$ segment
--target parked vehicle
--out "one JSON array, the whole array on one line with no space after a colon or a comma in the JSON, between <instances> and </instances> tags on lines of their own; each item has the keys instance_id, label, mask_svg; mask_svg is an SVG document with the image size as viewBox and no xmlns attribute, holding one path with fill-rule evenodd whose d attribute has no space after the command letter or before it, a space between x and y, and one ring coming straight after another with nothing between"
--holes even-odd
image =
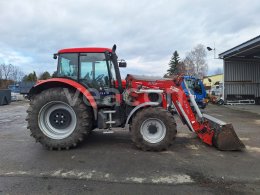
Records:
<instances>
[{"instance_id":1,"label":"parked vehicle","mask_svg":"<svg viewBox=\"0 0 260 195\"><path fill-rule=\"evenodd\" d=\"M187 86L192 94L194 95L196 103L198 104L199 108L205 109L203 108L205 108L207 104L206 97L206 91L202 81L193 76L187 76L189 75L185 76L184 75L184 79L186 83L186 85L182 81L182 87L187 96L188 95L188 91L186 87L187 84Z\"/></svg>"},{"instance_id":2,"label":"parked vehicle","mask_svg":"<svg viewBox=\"0 0 260 195\"><path fill-rule=\"evenodd\" d=\"M19 83L17 83L15 84L10 85L9 84L8 89L11 90L12 93L20 93L20 88Z\"/></svg>"},{"instance_id":3,"label":"parked vehicle","mask_svg":"<svg viewBox=\"0 0 260 195\"><path fill-rule=\"evenodd\" d=\"M215 103L219 105L223 105L224 104L223 93L223 83L219 82L215 84L211 87L210 94L210 99L212 103Z\"/></svg>"},{"instance_id":4,"label":"parked vehicle","mask_svg":"<svg viewBox=\"0 0 260 195\"><path fill-rule=\"evenodd\" d=\"M125 81L121 79L119 67L126 67L126 61L117 61L116 48L115 44L112 49L106 48L81 48L63 49L53 56L58 59L57 78L48 79L38 83L30 90L30 105L27 111L28 128L34 138L49 149L69 149L78 145L95 128L106 129L106 132L113 132L111 128L120 127L129 127L131 137L137 148L147 151L161 151L166 149L172 144L177 132L177 128L174 116L171 111L172 107L176 110L182 122L204 142L209 145L213 145L221 150L238 150L243 149L244 145L237 136L232 125L208 115L201 113L195 100L194 96L186 85L189 101L181 85L184 77L178 76L172 79L158 79L150 77L128 74ZM169 97L171 101L167 101ZM193 106L194 110L190 107Z\"/></svg>"},{"instance_id":5,"label":"parked vehicle","mask_svg":"<svg viewBox=\"0 0 260 195\"><path fill-rule=\"evenodd\" d=\"M20 82L19 85L20 89L20 93L24 95L27 95L32 87L37 83L33 81L22 81L24 82Z\"/></svg>"}]
</instances>

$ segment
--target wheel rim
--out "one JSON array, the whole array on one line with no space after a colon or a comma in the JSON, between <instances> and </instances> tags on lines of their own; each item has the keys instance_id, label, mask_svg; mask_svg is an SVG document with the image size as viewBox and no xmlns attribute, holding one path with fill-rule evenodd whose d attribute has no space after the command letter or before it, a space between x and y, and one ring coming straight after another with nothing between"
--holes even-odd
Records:
<instances>
[{"instance_id":1,"label":"wheel rim","mask_svg":"<svg viewBox=\"0 0 260 195\"><path fill-rule=\"evenodd\" d=\"M58 101L54 101L46 104L42 107L39 113L38 118L38 124L42 132L48 137L54 139L63 139L67 137L72 134L72 133L76 127L77 120L76 115L76 114L72 108L72 107L67 104L63 102Z\"/></svg>"},{"instance_id":2,"label":"wheel rim","mask_svg":"<svg viewBox=\"0 0 260 195\"><path fill-rule=\"evenodd\" d=\"M163 140L166 134L166 127L164 123L159 119L155 118L151 118L147 119L142 123L140 131L142 135L144 140L150 143L157 143Z\"/></svg>"}]
</instances>

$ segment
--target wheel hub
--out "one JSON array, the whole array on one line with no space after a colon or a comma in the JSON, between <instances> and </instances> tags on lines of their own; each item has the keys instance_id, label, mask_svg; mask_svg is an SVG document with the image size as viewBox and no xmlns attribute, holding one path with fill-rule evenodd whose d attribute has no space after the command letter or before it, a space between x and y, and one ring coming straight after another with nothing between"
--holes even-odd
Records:
<instances>
[{"instance_id":1,"label":"wheel hub","mask_svg":"<svg viewBox=\"0 0 260 195\"><path fill-rule=\"evenodd\" d=\"M149 133L154 134L157 132L157 126L154 124L150 124L148 127L148 129Z\"/></svg>"},{"instance_id":2,"label":"wheel hub","mask_svg":"<svg viewBox=\"0 0 260 195\"><path fill-rule=\"evenodd\" d=\"M62 139L66 138L70 135L72 134L76 127L77 121L77 119L76 114L71 106L64 102L58 101L52 101L43 106L40 111L38 117L38 124L41 130L44 134L50 138L55 139Z\"/></svg>"},{"instance_id":3,"label":"wheel hub","mask_svg":"<svg viewBox=\"0 0 260 195\"><path fill-rule=\"evenodd\" d=\"M166 127L162 120L161 120L157 118L148 118L150 119L146 119L142 124L140 130L141 135L142 135L144 140L150 143L154 143L152 144L158 143L164 139L166 135Z\"/></svg>"},{"instance_id":4,"label":"wheel hub","mask_svg":"<svg viewBox=\"0 0 260 195\"><path fill-rule=\"evenodd\" d=\"M50 120L50 124L54 127L58 129L62 129L68 127L70 124L71 120L71 116L69 112L67 110L63 109L56 109L58 110L54 110L50 115L49 120Z\"/></svg>"}]
</instances>

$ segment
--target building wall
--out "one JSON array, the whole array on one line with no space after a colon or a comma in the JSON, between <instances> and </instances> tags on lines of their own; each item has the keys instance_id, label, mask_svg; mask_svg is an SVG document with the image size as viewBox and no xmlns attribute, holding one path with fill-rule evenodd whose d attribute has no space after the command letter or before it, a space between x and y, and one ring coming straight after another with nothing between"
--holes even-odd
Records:
<instances>
[{"instance_id":1,"label":"building wall","mask_svg":"<svg viewBox=\"0 0 260 195\"><path fill-rule=\"evenodd\" d=\"M213 85L217 82L223 82L223 74L215 74L217 75L206 76L208 77L203 79L203 83L204 85L209 87ZM210 82L209 83L208 78L210 78L212 82Z\"/></svg>"},{"instance_id":2,"label":"building wall","mask_svg":"<svg viewBox=\"0 0 260 195\"><path fill-rule=\"evenodd\" d=\"M260 61L232 61L224 60L224 92L225 100L226 100L228 95L253 95L256 97L260 97Z\"/></svg>"}]
</instances>

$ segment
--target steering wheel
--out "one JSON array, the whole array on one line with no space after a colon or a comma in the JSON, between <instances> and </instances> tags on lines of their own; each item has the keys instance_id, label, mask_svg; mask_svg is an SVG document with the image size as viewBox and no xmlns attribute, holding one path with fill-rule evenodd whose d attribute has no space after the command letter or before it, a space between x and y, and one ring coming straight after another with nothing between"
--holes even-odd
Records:
<instances>
[{"instance_id":1,"label":"steering wheel","mask_svg":"<svg viewBox=\"0 0 260 195\"><path fill-rule=\"evenodd\" d=\"M91 79L89 75L89 73L87 73L84 78L84 79L89 80Z\"/></svg>"},{"instance_id":2,"label":"steering wheel","mask_svg":"<svg viewBox=\"0 0 260 195\"><path fill-rule=\"evenodd\" d=\"M95 81L99 82L97 81L99 81L100 83L105 75L103 74L99 74L101 75L97 75L99 76L95 78Z\"/></svg>"}]
</instances>

